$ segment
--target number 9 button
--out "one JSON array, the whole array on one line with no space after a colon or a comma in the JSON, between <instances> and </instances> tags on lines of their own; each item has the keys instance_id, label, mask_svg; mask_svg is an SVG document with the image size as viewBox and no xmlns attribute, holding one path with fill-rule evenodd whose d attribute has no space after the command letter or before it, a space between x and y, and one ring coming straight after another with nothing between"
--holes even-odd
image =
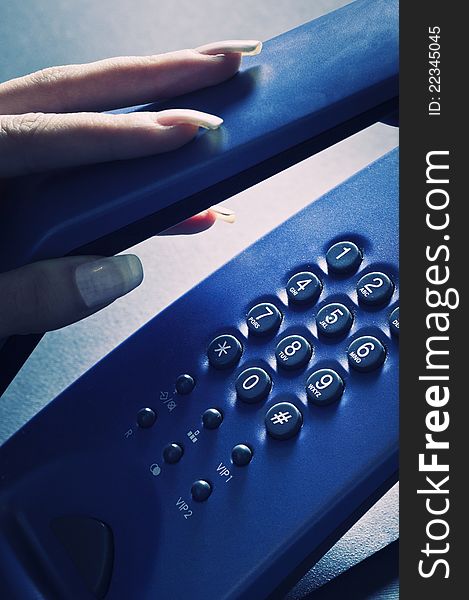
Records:
<instances>
[{"instance_id":1,"label":"number 9 button","mask_svg":"<svg viewBox=\"0 0 469 600\"><path fill-rule=\"evenodd\" d=\"M334 402L342 396L344 389L344 383L341 377L332 369L321 369L314 372L308 379L306 385L306 390L309 400L320 406L326 405Z\"/></svg>"},{"instance_id":2,"label":"number 9 button","mask_svg":"<svg viewBox=\"0 0 469 600\"><path fill-rule=\"evenodd\" d=\"M351 367L356 370L362 372L368 372L379 368L384 362L386 355L386 350L379 340L372 336L362 336L352 341L347 350L348 361Z\"/></svg>"},{"instance_id":3,"label":"number 9 button","mask_svg":"<svg viewBox=\"0 0 469 600\"><path fill-rule=\"evenodd\" d=\"M352 324L353 320L352 314L348 308L342 304L338 303L332 303L323 307L318 313L316 317L316 322L319 333L328 337L340 336L346 334L349 330Z\"/></svg>"},{"instance_id":4,"label":"number 9 button","mask_svg":"<svg viewBox=\"0 0 469 600\"><path fill-rule=\"evenodd\" d=\"M312 354L312 349L310 344L304 337L297 335L291 335L282 339L277 345L275 353L278 364L285 369L295 369L300 368L309 362Z\"/></svg>"}]
</instances>

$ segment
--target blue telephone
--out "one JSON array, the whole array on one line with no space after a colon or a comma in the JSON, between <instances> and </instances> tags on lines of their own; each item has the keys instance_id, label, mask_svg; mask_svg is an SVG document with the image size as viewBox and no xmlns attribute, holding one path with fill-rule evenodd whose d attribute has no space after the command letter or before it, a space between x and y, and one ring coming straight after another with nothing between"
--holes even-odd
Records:
<instances>
[{"instance_id":1,"label":"blue telephone","mask_svg":"<svg viewBox=\"0 0 469 600\"><path fill-rule=\"evenodd\" d=\"M301 575L397 478L398 416L398 156L395 150L276 228L161 313L60 395L0 449L0 591L8 598L191 598L243 599L279 597L286 584ZM74 253L112 254L174 223L387 115L397 107L397 4L392 0L360 0L266 43L262 54L247 61L241 73L222 85L177 99L179 104L223 115L226 127L218 135L203 135L185 148L167 155L130 162L123 168L111 164L11 182L12 191L25 207L31 193L42 195L41 210L29 220L30 227L19 239L18 206L7 202L1 209L0 271L38 259ZM3 348L2 383L5 387L36 340L11 339ZM43 435L55 431L53 445Z\"/></svg>"}]
</instances>

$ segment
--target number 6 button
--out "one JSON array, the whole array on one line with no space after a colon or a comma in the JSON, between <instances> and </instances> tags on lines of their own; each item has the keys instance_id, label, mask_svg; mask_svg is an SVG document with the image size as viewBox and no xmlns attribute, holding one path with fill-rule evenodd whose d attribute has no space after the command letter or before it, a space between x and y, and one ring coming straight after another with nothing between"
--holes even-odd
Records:
<instances>
[{"instance_id":1,"label":"number 6 button","mask_svg":"<svg viewBox=\"0 0 469 600\"><path fill-rule=\"evenodd\" d=\"M372 272L365 275L358 281L357 290L358 299L363 305L374 306L385 304L391 297L394 290L394 286L390 278L385 274L381 272Z\"/></svg>"},{"instance_id":2,"label":"number 6 button","mask_svg":"<svg viewBox=\"0 0 469 600\"><path fill-rule=\"evenodd\" d=\"M241 372L238 376L236 382L236 389L239 399L247 403L254 403L259 402L264 399L270 392L272 382L270 377L267 372L260 368L256 367L251 367Z\"/></svg>"},{"instance_id":3,"label":"number 6 button","mask_svg":"<svg viewBox=\"0 0 469 600\"><path fill-rule=\"evenodd\" d=\"M354 340L347 349L348 360L351 367L356 370L362 372L368 372L379 368L384 362L386 355L386 350L379 340L372 336L363 336Z\"/></svg>"},{"instance_id":4,"label":"number 6 button","mask_svg":"<svg viewBox=\"0 0 469 600\"><path fill-rule=\"evenodd\" d=\"M293 369L300 368L309 362L312 354L312 348L309 342L301 336L297 335L292 335L282 339L277 345L275 353L278 364L285 369Z\"/></svg>"}]
</instances>

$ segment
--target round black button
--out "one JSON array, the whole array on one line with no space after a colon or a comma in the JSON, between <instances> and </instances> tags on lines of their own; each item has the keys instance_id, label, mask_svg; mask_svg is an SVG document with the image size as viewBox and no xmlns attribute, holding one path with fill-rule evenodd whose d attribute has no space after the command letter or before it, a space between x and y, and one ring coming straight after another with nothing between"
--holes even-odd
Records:
<instances>
[{"instance_id":1,"label":"round black button","mask_svg":"<svg viewBox=\"0 0 469 600\"><path fill-rule=\"evenodd\" d=\"M326 262L330 271L337 274L346 274L355 272L361 263L362 259L362 254L357 245L349 241L341 241L331 246L326 254Z\"/></svg>"},{"instance_id":2,"label":"round black button","mask_svg":"<svg viewBox=\"0 0 469 600\"><path fill-rule=\"evenodd\" d=\"M139 410L137 414L137 423L139 427L143 428L147 428L151 427L155 423L157 416L154 410L150 408L146 407Z\"/></svg>"},{"instance_id":3,"label":"round black button","mask_svg":"<svg viewBox=\"0 0 469 600\"><path fill-rule=\"evenodd\" d=\"M241 400L248 403L253 403L258 402L266 398L270 391L272 382L268 373L262 369L257 367L251 367L241 372L238 376L236 382L236 389L238 397Z\"/></svg>"},{"instance_id":4,"label":"round black button","mask_svg":"<svg viewBox=\"0 0 469 600\"><path fill-rule=\"evenodd\" d=\"M210 408L203 413L202 420L204 427L208 429L215 429L219 427L223 420L223 416L221 412L214 408Z\"/></svg>"},{"instance_id":5,"label":"round black button","mask_svg":"<svg viewBox=\"0 0 469 600\"><path fill-rule=\"evenodd\" d=\"M323 307L318 313L316 317L316 322L319 333L325 336L330 337L345 335L349 330L352 324L353 320L352 314L348 308L342 304L338 303L332 303Z\"/></svg>"},{"instance_id":6,"label":"round black button","mask_svg":"<svg viewBox=\"0 0 469 600\"><path fill-rule=\"evenodd\" d=\"M191 375L187 374L182 374L177 377L175 387L177 393L183 395L191 393L195 386L195 380Z\"/></svg>"},{"instance_id":7,"label":"round black button","mask_svg":"<svg viewBox=\"0 0 469 600\"><path fill-rule=\"evenodd\" d=\"M313 272L299 272L290 278L287 284L287 294L290 301L294 303L301 304L312 303L316 301L320 294L322 289L322 284L318 277Z\"/></svg>"},{"instance_id":8,"label":"round black button","mask_svg":"<svg viewBox=\"0 0 469 600\"><path fill-rule=\"evenodd\" d=\"M247 445L241 444L237 444L232 450L232 455L231 453L233 463L238 466L245 466L251 462L253 454L251 449Z\"/></svg>"},{"instance_id":9,"label":"round black button","mask_svg":"<svg viewBox=\"0 0 469 600\"><path fill-rule=\"evenodd\" d=\"M169 443L163 450L163 458L166 463L173 464L177 463L182 457L184 452L183 447L176 443Z\"/></svg>"},{"instance_id":10,"label":"round black button","mask_svg":"<svg viewBox=\"0 0 469 600\"><path fill-rule=\"evenodd\" d=\"M282 314L276 306L270 303L260 303L251 308L246 317L246 321L250 332L256 335L265 335L274 332L279 328L282 318Z\"/></svg>"},{"instance_id":11,"label":"round black button","mask_svg":"<svg viewBox=\"0 0 469 600\"><path fill-rule=\"evenodd\" d=\"M360 303L370 306L377 306L386 303L392 296L394 289L393 283L387 275L381 272L372 272L361 277L357 284L357 293Z\"/></svg>"},{"instance_id":12,"label":"round black button","mask_svg":"<svg viewBox=\"0 0 469 600\"><path fill-rule=\"evenodd\" d=\"M342 396L344 389L344 383L341 377L332 369L320 369L309 376L306 385L306 391L309 400L320 406L329 404L334 402Z\"/></svg>"},{"instance_id":13,"label":"round black button","mask_svg":"<svg viewBox=\"0 0 469 600\"><path fill-rule=\"evenodd\" d=\"M300 368L309 362L312 354L312 348L309 342L301 336L297 335L292 335L282 339L277 345L275 353L278 364L286 369L293 369Z\"/></svg>"},{"instance_id":14,"label":"round black button","mask_svg":"<svg viewBox=\"0 0 469 600\"><path fill-rule=\"evenodd\" d=\"M269 409L265 417L265 424L268 434L272 437L281 440L289 439L298 433L302 425L303 419L301 412L292 404L288 402L282 402L276 404Z\"/></svg>"},{"instance_id":15,"label":"round black button","mask_svg":"<svg viewBox=\"0 0 469 600\"><path fill-rule=\"evenodd\" d=\"M362 372L366 372L374 370L381 366L385 360L386 352L385 348L379 340L372 336L363 336L354 340L347 349L348 360L351 367L356 370Z\"/></svg>"},{"instance_id":16,"label":"round black button","mask_svg":"<svg viewBox=\"0 0 469 600\"><path fill-rule=\"evenodd\" d=\"M209 345L207 352L207 354L210 364L217 369L223 369L231 367L239 361L242 353L242 346L240 341L232 335L220 335L213 340Z\"/></svg>"},{"instance_id":17,"label":"round black button","mask_svg":"<svg viewBox=\"0 0 469 600\"><path fill-rule=\"evenodd\" d=\"M393 333L395 336L399 336L399 307L396 307L392 312L389 318L389 322L392 335Z\"/></svg>"},{"instance_id":18,"label":"round black button","mask_svg":"<svg viewBox=\"0 0 469 600\"><path fill-rule=\"evenodd\" d=\"M198 502L202 502L208 499L212 492L212 488L209 482L202 480L197 480L192 484L191 491L192 496L193 500Z\"/></svg>"}]
</instances>

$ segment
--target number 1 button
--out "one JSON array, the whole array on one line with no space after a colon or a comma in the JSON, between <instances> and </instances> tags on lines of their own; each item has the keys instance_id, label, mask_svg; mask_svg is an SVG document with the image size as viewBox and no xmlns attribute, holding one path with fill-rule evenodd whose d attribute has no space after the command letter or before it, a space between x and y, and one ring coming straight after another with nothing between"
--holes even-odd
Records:
<instances>
[{"instance_id":1,"label":"number 1 button","mask_svg":"<svg viewBox=\"0 0 469 600\"><path fill-rule=\"evenodd\" d=\"M334 273L339 275L351 273L355 272L361 263L362 259L362 255L360 249L353 242L345 241L337 243L330 247L326 254L326 260L329 270Z\"/></svg>"}]
</instances>

